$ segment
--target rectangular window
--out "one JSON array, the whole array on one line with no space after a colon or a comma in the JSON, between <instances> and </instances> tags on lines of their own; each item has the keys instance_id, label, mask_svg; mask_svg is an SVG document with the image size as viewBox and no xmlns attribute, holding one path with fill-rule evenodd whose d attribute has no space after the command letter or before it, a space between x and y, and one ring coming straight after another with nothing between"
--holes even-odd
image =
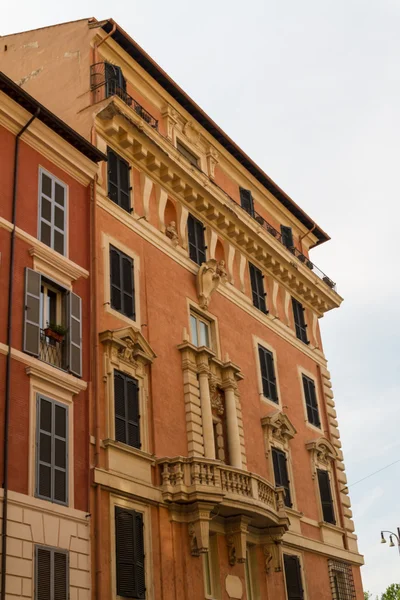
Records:
<instances>
[{"instance_id":1,"label":"rectangular window","mask_svg":"<svg viewBox=\"0 0 400 600\"><path fill-rule=\"evenodd\" d=\"M111 64L112 63L104 62L105 70L106 92L106 98L110 97L113 95L117 95L123 99L125 99L126 91L126 81L122 74L122 70L119 66Z\"/></svg>"},{"instance_id":2,"label":"rectangular window","mask_svg":"<svg viewBox=\"0 0 400 600\"><path fill-rule=\"evenodd\" d=\"M269 399L278 404L278 399L276 379L275 375L274 358L272 352L259 345L258 347L262 384L264 398L265 397Z\"/></svg>"},{"instance_id":3,"label":"rectangular window","mask_svg":"<svg viewBox=\"0 0 400 600\"><path fill-rule=\"evenodd\" d=\"M67 203L67 186L62 182L52 175L41 169L39 171L39 239L48 246L63 255L66 253L66 225Z\"/></svg>"},{"instance_id":4,"label":"rectangular window","mask_svg":"<svg viewBox=\"0 0 400 600\"><path fill-rule=\"evenodd\" d=\"M328 560L329 572L332 595L332 600L356 600L356 594L352 569L350 564L333 559Z\"/></svg>"},{"instance_id":5,"label":"rectangular window","mask_svg":"<svg viewBox=\"0 0 400 600\"><path fill-rule=\"evenodd\" d=\"M177 139L177 148L178 150L190 163L192 165L199 169L199 158L187 148Z\"/></svg>"},{"instance_id":6,"label":"rectangular window","mask_svg":"<svg viewBox=\"0 0 400 600\"><path fill-rule=\"evenodd\" d=\"M324 522L332 524L336 523L335 519L334 510L333 500L332 496L330 480L328 471L317 469L321 502Z\"/></svg>"},{"instance_id":7,"label":"rectangular window","mask_svg":"<svg viewBox=\"0 0 400 600\"><path fill-rule=\"evenodd\" d=\"M110 245L110 274L111 296L111 307L126 316L134 320L135 316L134 276L134 263L133 259L114 247Z\"/></svg>"},{"instance_id":8,"label":"rectangular window","mask_svg":"<svg viewBox=\"0 0 400 600\"><path fill-rule=\"evenodd\" d=\"M286 585L287 595L288 600L304 600L304 594L302 582L301 569L300 561L298 556L284 554L284 564Z\"/></svg>"},{"instance_id":9,"label":"rectangular window","mask_svg":"<svg viewBox=\"0 0 400 600\"><path fill-rule=\"evenodd\" d=\"M253 576L252 570L251 549L247 546L245 566L245 580L247 600L252 600L254 599Z\"/></svg>"},{"instance_id":10,"label":"rectangular window","mask_svg":"<svg viewBox=\"0 0 400 600\"><path fill-rule=\"evenodd\" d=\"M69 596L69 575L68 552L62 550L39 546L35 546L35 600L68 600Z\"/></svg>"},{"instance_id":11,"label":"rectangular window","mask_svg":"<svg viewBox=\"0 0 400 600\"><path fill-rule=\"evenodd\" d=\"M281 236L282 244L288 248L290 249L294 247L293 238L292 228L290 227L285 226L281 225Z\"/></svg>"},{"instance_id":12,"label":"rectangular window","mask_svg":"<svg viewBox=\"0 0 400 600\"><path fill-rule=\"evenodd\" d=\"M139 393L138 381L118 371L114 371L114 395L115 417L115 437L116 441L122 442L136 448L141 448L140 435Z\"/></svg>"},{"instance_id":13,"label":"rectangular window","mask_svg":"<svg viewBox=\"0 0 400 600\"><path fill-rule=\"evenodd\" d=\"M283 487L285 491L285 505L288 507L292 507L291 497L290 490L290 484L288 475L287 460L286 453L282 451L272 447L272 455L274 472L275 482L275 487Z\"/></svg>"},{"instance_id":14,"label":"rectangular window","mask_svg":"<svg viewBox=\"0 0 400 600\"><path fill-rule=\"evenodd\" d=\"M315 382L310 378L303 374L302 377L305 400L306 403L307 415L308 422L317 427L321 426L318 407L315 386Z\"/></svg>"},{"instance_id":15,"label":"rectangular window","mask_svg":"<svg viewBox=\"0 0 400 600\"><path fill-rule=\"evenodd\" d=\"M254 204L251 191L240 187L240 200L242 208L249 214L253 217L254 217Z\"/></svg>"},{"instance_id":16,"label":"rectangular window","mask_svg":"<svg viewBox=\"0 0 400 600\"><path fill-rule=\"evenodd\" d=\"M218 576L219 578L218 567L219 562L218 560L217 539L217 535L210 535L209 542L209 552L202 553L203 563L203 573L205 597L208 600L216 600L220 598Z\"/></svg>"},{"instance_id":17,"label":"rectangular window","mask_svg":"<svg viewBox=\"0 0 400 600\"><path fill-rule=\"evenodd\" d=\"M128 162L109 148L107 148L107 152L108 186L108 197L119 206L128 212L130 212L131 207L130 202L130 193L131 189L130 184L130 168Z\"/></svg>"},{"instance_id":18,"label":"rectangular window","mask_svg":"<svg viewBox=\"0 0 400 600\"><path fill-rule=\"evenodd\" d=\"M129 510L118 507L115 507L116 562L117 595L127 598L133 598L137 600L146 599L145 574L145 564L143 522L143 514L134 510Z\"/></svg>"},{"instance_id":19,"label":"rectangular window","mask_svg":"<svg viewBox=\"0 0 400 600\"><path fill-rule=\"evenodd\" d=\"M69 371L78 377L82 376L82 313L81 298L72 292L64 289L43 277L35 271L26 267L25 272L25 310L23 348L25 352L31 354L52 365Z\"/></svg>"},{"instance_id":20,"label":"rectangular window","mask_svg":"<svg viewBox=\"0 0 400 600\"><path fill-rule=\"evenodd\" d=\"M60 504L68 505L68 407L42 396L37 396L37 423L36 446L36 496Z\"/></svg>"},{"instance_id":21,"label":"rectangular window","mask_svg":"<svg viewBox=\"0 0 400 600\"><path fill-rule=\"evenodd\" d=\"M205 228L202 222L195 218L193 215L189 214L187 223L188 231L188 235L189 255L191 259L199 265L206 261L206 254L205 252L206 248L205 243L204 232Z\"/></svg>"},{"instance_id":22,"label":"rectangular window","mask_svg":"<svg viewBox=\"0 0 400 600\"><path fill-rule=\"evenodd\" d=\"M261 311L267 314L268 312L266 306L266 299L265 301L266 294L264 290L264 278L260 269L259 269L249 262L250 277L252 293L253 305Z\"/></svg>"},{"instance_id":23,"label":"rectangular window","mask_svg":"<svg viewBox=\"0 0 400 600\"><path fill-rule=\"evenodd\" d=\"M297 338L304 342L304 343L309 344L307 336L307 324L305 323L305 319L304 314L305 310L301 303L292 297L292 305L293 309L294 319L296 334Z\"/></svg>"},{"instance_id":24,"label":"rectangular window","mask_svg":"<svg viewBox=\"0 0 400 600\"><path fill-rule=\"evenodd\" d=\"M196 313L190 312L190 319L191 339L194 346L200 347L202 346L211 347L211 343L210 324L207 320L201 317Z\"/></svg>"}]
</instances>

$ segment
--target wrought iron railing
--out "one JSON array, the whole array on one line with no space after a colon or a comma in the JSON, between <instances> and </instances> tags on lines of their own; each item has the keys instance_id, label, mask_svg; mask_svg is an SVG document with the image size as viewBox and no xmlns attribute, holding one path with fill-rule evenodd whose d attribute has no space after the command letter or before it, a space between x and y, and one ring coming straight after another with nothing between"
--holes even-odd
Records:
<instances>
[{"instance_id":1,"label":"wrought iron railing","mask_svg":"<svg viewBox=\"0 0 400 600\"><path fill-rule=\"evenodd\" d=\"M129 106L147 123L153 128L157 130L158 128L158 120L156 119L137 102L133 97L129 95L124 87L120 85L120 83L117 78L107 76L105 64L107 63L101 62L94 64L90 66L90 86L92 91L96 91L100 97L96 100L101 100L115 95L119 97Z\"/></svg>"},{"instance_id":2,"label":"wrought iron railing","mask_svg":"<svg viewBox=\"0 0 400 600\"><path fill-rule=\"evenodd\" d=\"M58 341L46 335L45 330L41 330L40 335L40 349L39 358L45 362L57 367L63 369L65 364L64 355L64 340Z\"/></svg>"},{"instance_id":3,"label":"wrought iron railing","mask_svg":"<svg viewBox=\"0 0 400 600\"><path fill-rule=\"evenodd\" d=\"M332 289L336 291L336 283L331 279L320 269L294 246L289 247L285 244L283 242L281 233L271 225L260 215L254 210L251 214L242 207L241 208L251 216L270 234L276 239L294 256L303 264L314 273L327 285ZM237 205L239 204L232 199Z\"/></svg>"}]
</instances>

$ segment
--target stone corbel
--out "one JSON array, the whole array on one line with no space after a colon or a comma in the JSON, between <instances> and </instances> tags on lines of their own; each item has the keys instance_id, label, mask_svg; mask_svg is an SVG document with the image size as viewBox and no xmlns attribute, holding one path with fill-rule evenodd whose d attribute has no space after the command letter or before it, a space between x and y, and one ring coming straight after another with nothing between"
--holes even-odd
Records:
<instances>
[{"instance_id":1,"label":"stone corbel","mask_svg":"<svg viewBox=\"0 0 400 600\"><path fill-rule=\"evenodd\" d=\"M221 282L224 284L227 279L227 273L225 269L225 262L223 261L218 262L214 259L210 259L201 265L197 274L197 293L200 306L207 311L211 297L211 296L218 287Z\"/></svg>"},{"instance_id":2,"label":"stone corbel","mask_svg":"<svg viewBox=\"0 0 400 600\"><path fill-rule=\"evenodd\" d=\"M281 549L282 539L285 529L281 527L271 527L267 532L265 543L263 545L263 550L265 565L265 570L266 574L282 571L282 556Z\"/></svg>"},{"instance_id":3,"label":"stone corbel","mask_svg":"<svg viewBox=\"0 0 400 600\"><path fill-rule=\"evenodd\" d=\"M306 443L306 448L311 452L312 464L312 477L314 480L317 474L317 469L321 466L324 468L329 469L331 462L337 458L337 453L334 447L330 441L327 438L321 437Z\"/></svg>"},{"instance_id":4,"label":"stone corbel","mask_svg":"<svg viewBox=\"0 0 400 600\"><path fill-rule=\"evenodd\" d=\"M228 522L226 526L226 539L227 543L229 564L232 566L236 563L243 563L246 561L247 545L247 536L248 526L251 520L252 519L242 516L238 518L236 517L227 520Z\"/></svg>"},{"instance_id":5,"label":"stone corbel","mask_svg":"<svg viewBox=\"0 0 400 600\"><path fill-rule=\"evenodd\" d=\"M209 546L209 523L211 519L210 514L213 508L210 504L204 503L197 503L196 510L191 514L188 529L190 540L191 555L196 557L200 556L200 554L208 552Z\"/></svg>"},{"instance_id":6,"label":"stone corbel","mask_svg":"<svg viewBox=\"0 0 400 600\"><path fill-rule=\"evenodd\" d=\"M215 174L215 167L218 163L218 159L219 155L216 149L212 146L211 145L208 149L206 156L207 160L208 173L210 178L214 180Z\"/></svg>"}]
</instances>

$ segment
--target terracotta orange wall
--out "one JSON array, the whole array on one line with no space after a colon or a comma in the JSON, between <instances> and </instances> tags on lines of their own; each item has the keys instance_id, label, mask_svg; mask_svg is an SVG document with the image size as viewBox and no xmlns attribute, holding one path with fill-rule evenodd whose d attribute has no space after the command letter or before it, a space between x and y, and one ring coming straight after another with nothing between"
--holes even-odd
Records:
<instances>
[{"instance_id":1,"label":"terracotta orange wall","mask_svg":"<svg viewBox=\"0 0 400 600\"><path fill-rule=\"evenodd\" d=\"M84 268L89 268L89 190L21 140L20 144L17 201L17 227L37 238L38 208L38 174L40 165L69 185L68 223L70 258ZM9 436L10 464L9 478L10 489L28 494L29 444L30 382L23 363L13 359L11 374L11 399ZM88 508L88 419L87 392L82 392L74 398L74 451L75 507L84 510ZM22 352L23 335L25 267L33 268L33 260L28 251L33 245L16 236L14 270L12 347ZM0 172L0 187L2 191L0 206L0 217L11 220L13 157L15 138L0 127L0 144L5 161ZM0 281L1 289L7 292L0 295L0 342L6 343L8 300L8 287L10 232L0 227L0 246L1 258ZM89 380L89 280L80 279L73 284L73 289L82 299L83 380ZM2 454L3 424L0 420L0 458ZM4 386L1 390L0 406L4 405ZM5 362L5 357L1 356L1 370ZM5 414L1 410L0 419Z\"/></svg>"}]
</instances>

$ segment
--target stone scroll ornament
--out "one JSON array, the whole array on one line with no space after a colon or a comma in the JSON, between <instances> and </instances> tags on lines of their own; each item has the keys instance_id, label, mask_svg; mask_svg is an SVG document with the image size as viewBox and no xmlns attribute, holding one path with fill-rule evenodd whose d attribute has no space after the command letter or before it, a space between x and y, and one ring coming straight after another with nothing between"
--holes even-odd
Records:
<instances>
[{"instance_id":1,"label":"stone scroll ornament","mask_svg":"<svg viewBox=\"0 0 400 600\"><path fill-rule=\"evenodd\" d=\"M221 282L225 284L227 280L227 272L225 268L225 260L218 261L215 259L210 259L202 264L199 269L197 276L197 293L200 307L207 310L210 302L211 296L218 287Z\"/></svg>"}]
</instances>

